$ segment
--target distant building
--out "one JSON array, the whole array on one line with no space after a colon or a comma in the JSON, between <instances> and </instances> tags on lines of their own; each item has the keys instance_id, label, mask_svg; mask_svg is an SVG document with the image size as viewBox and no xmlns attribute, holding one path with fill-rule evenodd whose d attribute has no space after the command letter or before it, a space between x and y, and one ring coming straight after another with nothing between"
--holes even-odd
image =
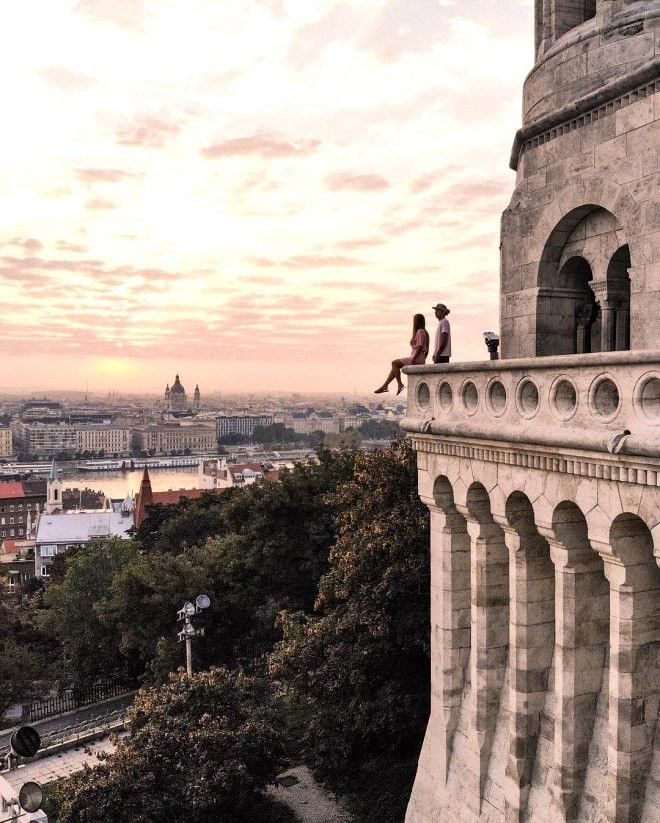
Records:
<instances>
[{"instance_id":1,"label":"distant building","mask_svg":"<svg viewBox=\"0 0 660 823\"><path fill-rule=\"evenodd\" d=\"M129 455L131 448L131 433L129 428L111 425L95 424L78 425L76 429L77 451L97 453L103 452L105 456L120 456Z\"/></svg>"},{"instance_id":2,"label":"distant building","mask_svg":"<svg viewBox=\"0 0 660 823\"><path fill-rule=\"evenodd\" d=\"M8 427L0 426L0 458L7 457L11 457L13 453L13 437L11 429Z\"/></svg>"},{"instance_id":3,"label":"distant building","mask_svg":"<svg viewBox=\"0 0 660 823\"><path fill-rule=\"evenodd\" d=\"M216 450L216 436L211 424L180 425L179 423L164 423L134 428L132 435L132 448L138 450L145 451L151 454L163 454L182 453L187 450L191 453L212 452Z\"/></svg>"},{"instance_id":4,"label":"distant building","mask_svg":"<svg viewBox=\"0 0 660 823\"><path fill-rule=\"evenodd\" d=\"M198 484L202 490L221 489L246 486L265 481L273 481L278 479L278 470L269 469L258 463L234 464L229 464L225 458L211 458L200 462L198 470Z\"/></svg>"},{"instance_id":5,"label":"distant building","mask_svg":"<svg viewBox=\"0 0 660 823\"><path fill-rule=\"evenodd\" d=\"M34 551L33 547L27 548L24 543L8 539L3 542L0 552L0 584L4 583L5 589L10 597L19 598L28 582L35 577Z\"/></svg>"},{"instance_id":6,"label":"distant building","mask_svg":"<svg viewBox=\"0 0 660 823\"><path fill-rule=\"evenodd\" d=\"M188 403L185 389L180 381L178 373L171 388L167 385L165 392L165 410L174 413L184 413L188 411Z\"/></svg>"},{"instance_id":7,"label":"distant building","mask_svg":"<svg viewBox=\"0 0 660 823\"><path fill-rule=\"evenodd\" d=\"M77 437L75 427L63 422L53 422L53 423L17 421L11 424L15 444L18 450L26 455L32 455L36 457L48 457L58 454L74 455L77 449Z\"/></svg>"},{"instance_id":8,"label":"distant building","mask_svg":"<svg viewBox=\"0 0 660 823\"><path fill-rule=\"evenodd\" d=\"M194 393L193 406L193 412L199 413L201 406L201 396L199 386L197 383Z\"/></svg>"},{"instance_id":9,"label":"distant building","mask_svg":"<svg viewBox=\"0 0 660 823\"><path fill-rule=\"evenodd\" d=\"M216 418L216 430L218 441L221 437L232 435L252 436L256 427L264 427L272 425L274 421L272 415L260 414L262 415L221 415Z\"/></svg>"},{"instance_id":10,"label":"distant building","mask_svg":"<svg viewBox=\"0 0 660 823\"><path fill-rule=\"evenodd\" d=\"M0 482L0 545L6 540L18 540L25 539L38 515L44 508L46 500L46 484L42 481L26 481L24 482Z\"/></svg>"}]
</instances>

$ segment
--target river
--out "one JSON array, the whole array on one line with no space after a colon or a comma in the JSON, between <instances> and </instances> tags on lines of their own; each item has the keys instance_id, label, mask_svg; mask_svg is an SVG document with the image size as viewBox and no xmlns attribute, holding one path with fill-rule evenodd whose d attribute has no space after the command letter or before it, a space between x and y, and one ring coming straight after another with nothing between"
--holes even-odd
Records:
<instances>
[{"instance_id":1,"label":"river","mask_svg":"<svg viewBox=\"0 0 660 823\"><path fill-rule=\"evenodd\" d=\"M110 498L119 499L124 498L130 490L137 495L144 470L140 469L121 471L109 471L87 472L61 467L60 476L64 488L89 488L95 491L101 491ZM153 491L161 491L197 488L197 467L178 467L176 468L149 468L149 474Z\"/></svg>"}]
</instances>

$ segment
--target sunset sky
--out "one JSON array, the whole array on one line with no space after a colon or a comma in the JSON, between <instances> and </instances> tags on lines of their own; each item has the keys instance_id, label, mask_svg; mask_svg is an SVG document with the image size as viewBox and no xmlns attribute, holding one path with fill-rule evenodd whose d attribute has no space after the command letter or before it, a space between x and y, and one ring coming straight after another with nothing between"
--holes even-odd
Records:
<instances>
[{"instance_id":1,"label":"sunset sky","mask_svg":"<svg viewBox=\"0 0 660 823\"><path fill-rule=\"evenodd\" d=\"M233 391L290 390L366 391L381 383L390 359L408 354L412 315L442 300L451 307L454 360L485 359L482 331L498 328L499 219L515 184L507 159L520 116L522 82L532 63L532 0L98 0L21 0L4 11L0 39L3 91L0 254L0 380L3 388L52 388L159 392L178 370L187 388Z\"/></svg>"}]
</instances>

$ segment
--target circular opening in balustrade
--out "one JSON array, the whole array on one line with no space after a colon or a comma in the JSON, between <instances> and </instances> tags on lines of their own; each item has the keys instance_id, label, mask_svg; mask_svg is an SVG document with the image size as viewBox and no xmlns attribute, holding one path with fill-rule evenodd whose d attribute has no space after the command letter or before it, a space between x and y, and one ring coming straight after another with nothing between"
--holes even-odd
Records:
<instances>
[{"instance_id":1,"label":"circular opening in balustrade","mask_svg":"<svg viewBox=\"0 0 660 823\"><path fill-rule=\"evenodd\" d=\"M605 421L610 420L615 417L619 409L620 403L620 398L618 388L615 382L609 376L600 376L594 380L591 386L589 394L589 406L593 415Z\"/></svg>"},{"instance_id":2,"label":"circular opening in balustrade","mask_svg":"<svg viewBox=\"0 0 660 823\"><path fill-rule=\"evenodd\" d=\"M467 380L463 385L461 391L461 397L463 405L468 414L474 414L478 408L479 398L477 387L471 380Z\"/></svg>"},{"instance_id":3,"label":"circular opening in balustrade","mask_svg":"<svg viewBox=\"0 0 660 823\"><path fill-rule=\"evenodd\" d=\"M530 418L534 416L537 412L539 407L539 392L535 383L530 378L524 378L518 385L516 395L517 406L520 413L523 417Z\"/></svg>"},{"instance_id":4,"label":"circular opening in balustrade","mask_svg":"<svg viewBox=\"0 0 660 823\"><path fill-rule=\"evenodd\" d=\"M422 381L417 388L416 397L418 406L421 411L425 411L429 409L431 400L430 391L428 384Z\"/></svg>"},{"instance_id":5,"label":"circular opening in balustrade","mask_svg":"<svg viewBox=\"0 0 660 823\"><path fill-rule=\"evenodd\" d=\"M451 386L447 381L443 381L438 388L438 400L440 408L447 414L451 409L453 404L453 391Z\"/></svg>"},{"instance_id":6,"label":"circular opening in balustrade","mask_svg":"<svg viewBox=\"0 0 660 823\"><path fill-rule=\"evenodd\" d=\"M488 385L486 393L487 403L491 411L494 415L499 417L505 412L507 405L507 392L502 382L498 379L493 379Z\"/></svg>"},{"instance_id":7,"label":"circular opening in balustrade","mask_svg":"<svg viewBox=\"0 0 660 823\"><path fill-rule=\"evenodd\" d=\"M638 382L633 394L635 408L640 416L647 422L653 424L660 424L660 373L646 373Z\"/></svg>"},{"instance_id":8,"label":"circular opening in balustrade","mask_svg":"<svg viewBox=\"0 0 660 823\"><path fill-rule=\"evenodd\" d=\"M568 378L560 377L554 383L551 389L550 396L550 405L553 412L560 420L569 420L575 413L577 409L577 392L575 386Z\"/></svg>"}]
</instances>

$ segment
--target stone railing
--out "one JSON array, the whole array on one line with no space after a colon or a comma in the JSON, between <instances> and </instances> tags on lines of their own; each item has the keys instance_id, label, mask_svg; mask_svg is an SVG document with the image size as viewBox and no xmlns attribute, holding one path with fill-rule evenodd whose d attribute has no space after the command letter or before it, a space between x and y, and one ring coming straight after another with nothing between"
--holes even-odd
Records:
<instances>
[{"instance_id":1,"label":"stone railing","mask_svg":"<svg viewBox=\"0 0 660 823\"><path fill-rule=\"evenodd\" d=\"M512 444L573 449L660 458L660 351L638 351L408 367L408 411L401 428L410 433L440 435L489 441L505 441Z\"/></svg>"}]
</instances>

